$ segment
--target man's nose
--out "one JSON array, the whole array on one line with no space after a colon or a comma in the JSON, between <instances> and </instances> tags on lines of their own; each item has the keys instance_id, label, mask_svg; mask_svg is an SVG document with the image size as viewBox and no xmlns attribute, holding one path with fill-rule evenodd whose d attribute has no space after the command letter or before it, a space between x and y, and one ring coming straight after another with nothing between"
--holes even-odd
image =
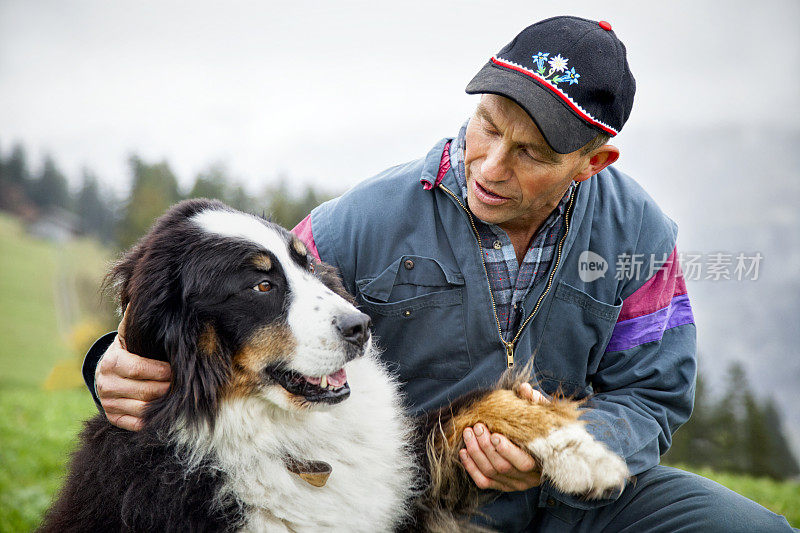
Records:
<instances>
[{"instance_id":1,"label":"man's nose","mask_svg":"<svg viewBox=\"0 0 800 533\"><path fill-rule=\"evenodd\" d=\"M509 153L504 146L497 144L489 149L488 153L481 166L481 175L485 180L494 181L504 181L509 178L511 171L509 165Z\"/></svg>"}]
</instances>

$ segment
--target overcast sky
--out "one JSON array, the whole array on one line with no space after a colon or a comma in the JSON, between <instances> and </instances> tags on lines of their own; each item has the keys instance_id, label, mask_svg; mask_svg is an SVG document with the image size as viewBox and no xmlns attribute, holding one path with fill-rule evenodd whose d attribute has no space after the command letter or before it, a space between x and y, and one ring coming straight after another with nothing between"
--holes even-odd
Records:
<instances>
[{"instance_id":1,"label":"overcast sky","mask_svg":"<svg viewBox=\"0 0 800 533\"><path fill-rule=\"evenodd\" d=\"M254 192L283 174L298 188L310 183L336 193L392 165L423 156L439 138L455 135L478 101L463 88L486 61L528 24L554 15L569 14L609 21L625 44L638 87L633 112L622 133L613 141L623 152L617 167L635 176L680 225L682 250L767 251L762 286L692 283L701 353L711 354L705 368L720 376L730 359L744 362L759 393L780 394L796 449L800 457L797 333L785 316L796 316L798 248L797 212L800 205L800 54L800 1L558 1L257 2L58 0L0 0L0 150L6 155L14 143L23 142L35 167L50 152L75 187L85 166L121 194L131 185L126 160L134 152L149 161L168 160L186 191L199 171L221 161L233 176ZM764 309L766 317L759 326L745 318ZM771 351L760 348L781 341Z\"/></svg>"},{"instance_id":2,"label":"overcast sky","mask_svg":"<svg viewBox=\"0 0 800 533\"><path fill-rule=\"evenodd\" d=\"M214 162L225 162L232 174L254 190L283 172L296 184L311 183L339 191L393 164L419 157L440 137L454 135L477 101L462 89L484 62L530 22L562 13L609 21L626 45L638 88L633 115L616 143L623 148L639 132L669 127L694 128L714 123L797 125L800 118L797 89L800 84L800 1L723 2L572 2L567 9L564 2L268 2L64 1L0 0L0 149L6 154L14 142L23 142L36 165L44 152L51 153L74 184L85 165L121 192L129 185L126 157L135 151L146 159L167 159L185 187L198 172Z\"/></svg>"}]
</instances>

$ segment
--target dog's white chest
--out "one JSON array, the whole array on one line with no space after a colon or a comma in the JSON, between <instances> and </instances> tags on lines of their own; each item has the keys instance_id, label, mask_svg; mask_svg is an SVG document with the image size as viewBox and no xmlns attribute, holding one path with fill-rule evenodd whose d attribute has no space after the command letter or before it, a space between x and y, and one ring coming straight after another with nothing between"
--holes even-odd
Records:
<instances>
[{"instance_id":1,"label":"dog's white chest","mask_svg":"<svg viewBox=\"0 0 800 533\"><path fill-rule=\"evenodd\" d=\"M253 399L234 401L222 407L215 435L226 434L226 439L215 438L215 454L229 480L223 490L246 504L248 509L245 531L323 531L332 530L373 532L391 530L407 504L414 480L414 463L407 448L408 426L404 421L395 386L372 358L366 357L347 366L352 396L340 404L299 416L278 412ZM332 470L325 486L314 486L288 470L285 460L287 454L304 461L323 461L331 464Z\"/></svg>"}]
</instances>

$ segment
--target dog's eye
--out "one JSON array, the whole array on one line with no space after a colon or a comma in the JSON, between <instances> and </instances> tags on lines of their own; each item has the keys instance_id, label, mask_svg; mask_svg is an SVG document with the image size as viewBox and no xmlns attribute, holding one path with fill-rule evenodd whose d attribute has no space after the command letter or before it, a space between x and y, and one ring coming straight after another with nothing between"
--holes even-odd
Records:
<instances>
[{"instance_id":1,"label":"dog's eye","mask_svg":"<svg viewBox=\"0 0 800 533\"><path fill-rule=\"evenodd\" d=\"M253 289L254 290L258 292L269 292L272 288L271 284L267 281L262 281L262 282L254 286Z\"/></svg>"}]
</instances>

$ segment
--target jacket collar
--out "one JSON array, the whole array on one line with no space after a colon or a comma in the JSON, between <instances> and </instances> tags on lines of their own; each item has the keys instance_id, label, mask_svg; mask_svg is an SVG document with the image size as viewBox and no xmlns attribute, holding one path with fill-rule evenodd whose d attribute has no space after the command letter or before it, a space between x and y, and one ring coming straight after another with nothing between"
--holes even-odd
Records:
<instances>
[{"instance_id":1,"label":"jacket collar","mask_svg":"<svg viewBox=\"0 0 800 533\"><path fill-rule=\"evenodd\" d=\"M423 167L420 177L421 186L427 184L429 188L433 188L436 184L440 164L443 151L447 143L452 141L452 138L444 138L437 142L424 158ZM451 168L447 173L444 179L449 175L454 179Z\"/></svg>"}]
</instances>

